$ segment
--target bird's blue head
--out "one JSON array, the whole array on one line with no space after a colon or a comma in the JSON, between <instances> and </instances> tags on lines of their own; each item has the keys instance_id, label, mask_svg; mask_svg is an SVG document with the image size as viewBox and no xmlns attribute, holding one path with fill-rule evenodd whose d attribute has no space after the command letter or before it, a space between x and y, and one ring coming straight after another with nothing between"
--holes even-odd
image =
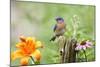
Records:
<instances>
[{"instance_id":1,"label":"bird's blue head","mask_svg":"<svg viewBox=\"0 0 100 67\"><path fill-rule=\"evenodd\" d=\"M64 19L62 17L58 17L55 19L57 22L58 23L64 23Z\"/></svg>"}]
</instances>

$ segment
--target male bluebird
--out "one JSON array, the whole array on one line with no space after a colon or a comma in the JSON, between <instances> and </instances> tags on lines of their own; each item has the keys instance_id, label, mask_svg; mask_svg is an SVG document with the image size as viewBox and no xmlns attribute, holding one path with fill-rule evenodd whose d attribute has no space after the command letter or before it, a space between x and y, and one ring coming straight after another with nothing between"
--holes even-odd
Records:
<instances>
[{"instance_id":1,"label":"male bluebird","mask_svg":"<svg viewBox=\"0 0 100 67\"><path fill-rule=\"evenodd\" d=\"M54 31L54 35L50 40L50 41L54 41L56 38L57 37L58 37L64 34L66 30L66 25L63 18L59 17L58 16L55 20L57 21L57 25L56 23L53 30Z\"/></svg>"}]
</instances>

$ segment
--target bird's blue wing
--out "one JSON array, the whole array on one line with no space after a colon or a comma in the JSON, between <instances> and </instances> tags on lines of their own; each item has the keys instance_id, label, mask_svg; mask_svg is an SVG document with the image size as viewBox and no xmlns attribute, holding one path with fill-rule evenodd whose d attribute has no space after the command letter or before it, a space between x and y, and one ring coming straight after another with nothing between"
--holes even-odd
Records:
<instances>
[{"instance_id":1,"label":"bird's blue wing","mask_svg":"<svg viewBox=\"0 0 100 67\"><path fill-rule=\"evenodd\" d=\"M53 29L54 33L57 27L57 24L56 24Z\"/></svg>"}]
</instances>

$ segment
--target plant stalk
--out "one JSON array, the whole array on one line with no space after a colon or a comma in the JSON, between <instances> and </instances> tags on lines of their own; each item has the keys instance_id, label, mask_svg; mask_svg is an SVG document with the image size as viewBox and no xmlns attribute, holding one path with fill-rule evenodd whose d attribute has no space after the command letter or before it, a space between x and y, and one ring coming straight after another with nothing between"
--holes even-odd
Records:
<instances>
[{"instance_id":1,"label":"plant stalk","mask_svg":"<svg viewBox=\"0 0 100 67\"><path fill-rule=\"evenodd\" d=\"M87 51L83 50L85 57L87 63L87 57L86 52Z\"/></svg>"},{"instance_id":2,"label":"plant stalk","mask_svg":"<svg viewBox=\"0 0 100 67\"><path fill-rule=\"evenodd\" d=\"M31 59L33 63L35 62L32 56L30 56Z\"/></svg>"}]
</instances>

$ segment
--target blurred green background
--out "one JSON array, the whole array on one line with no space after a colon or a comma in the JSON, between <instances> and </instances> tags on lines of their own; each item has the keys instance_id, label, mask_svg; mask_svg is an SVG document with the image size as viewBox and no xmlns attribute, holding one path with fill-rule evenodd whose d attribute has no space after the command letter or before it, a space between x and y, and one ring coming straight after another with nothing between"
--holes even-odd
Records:
<instances>
[{"instance_id":1,"label":"blurred green background","mask_svg":"<svg viewBox=\"0 0 100 67\"><path fill-rule=\"evenodd\" d=\"M45 47L46 48L40 49L42 56L41 60L41 64L46 64L59 63L58 58L59 52L57 50L58 45L55 43L49 41L50 39L53 35L53 26L56 24L55 17L60 16L64 18L65 22L67 25L67 30L65 35L70 37L73 33L73 28L72 19L73 15L77 15L79 18L79 23L80 21L78 32L77 30L78 36L78 40L85 39L95 40L95 6L87 5L79 5L63 4L46 3L27 2L17 1L16 2L12 1L11 2L11 51L12 53L15 49L16 50L15 46L19 41L19 36L22 35L27 36L36 37L36 39L41 41ZM95 57L94 48L92 48L87 51L88 59L88 61L94 61L95 59ZM19 59L18 59L15 61L11 62L11 65L19 65Z\"/></svg>"}]
</instances>

